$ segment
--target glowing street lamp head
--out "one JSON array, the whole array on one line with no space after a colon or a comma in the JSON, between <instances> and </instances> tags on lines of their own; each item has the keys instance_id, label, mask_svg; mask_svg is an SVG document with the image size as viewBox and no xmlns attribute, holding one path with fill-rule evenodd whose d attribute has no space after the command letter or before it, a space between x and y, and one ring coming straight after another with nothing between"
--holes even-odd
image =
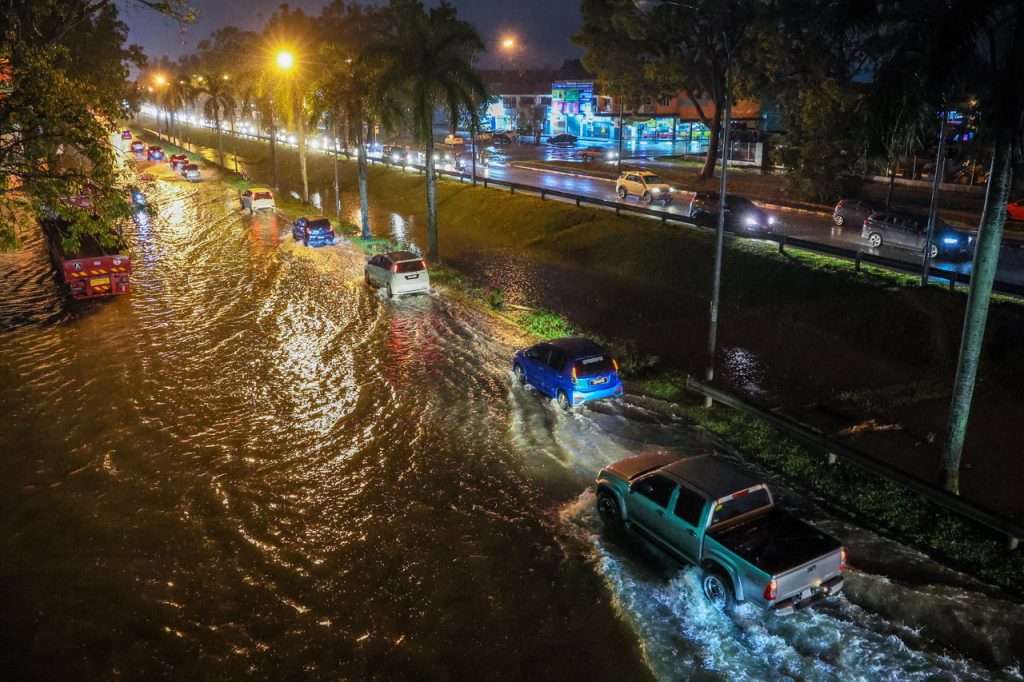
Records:
<instances>
[{"instance_id":1,"label":"glowing street lamp head","mask_svg":"<svg viewBox=\"0 0 1024 682\"><path fill-rule=\"evenodd\" d=\"M290 69L294 64L294 57L290 51L279 51L276 57L277 66L283 69Z\"/></svg>"},{"instance_id":2,"label":"glowing street lamp head","mask_svg":"<svg viewBox=\"0 0 1024 682\"><path fill-rule=\"evenodd\" d=\"M157 74L154 78L155 85L162 86L167 82L165 76L161 74Z\"/></svg>"},{"instance_id":3,"label":"glowing street lamp head","mask_svg":"<svg viewBox=\"0 0 1024 682\"><path fill-rule=\"evenodd\" d=\"M516 42L515 38L511 37L507 37L502 40L501 44L503 49L510 50L516 47Z\"/></svg>"}]
</instances>

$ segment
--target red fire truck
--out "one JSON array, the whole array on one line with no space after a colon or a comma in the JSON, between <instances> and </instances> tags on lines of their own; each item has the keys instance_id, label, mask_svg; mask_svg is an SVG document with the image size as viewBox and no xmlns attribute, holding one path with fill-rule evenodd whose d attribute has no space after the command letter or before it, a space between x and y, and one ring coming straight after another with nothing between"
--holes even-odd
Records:
<instances>
[{"instance_id":1,"label":"red fire truck","mask_svg":"<svg viewBox=\"0 0 1024 682\"><path fill-rule=\"evenodd\" d=\"M92 237L83 238L77 251L68 254L63 247L67 224L57 213L50 213L43 216L41 221L51 257L59 276L68 287L73 299L84 299L129 293L130 289L131 262L128 256L122 254L123 244L116 248L105 247ZM88 197L73 197L65 200L66 204L88 210Z\"/></svg>"}]
</instances>

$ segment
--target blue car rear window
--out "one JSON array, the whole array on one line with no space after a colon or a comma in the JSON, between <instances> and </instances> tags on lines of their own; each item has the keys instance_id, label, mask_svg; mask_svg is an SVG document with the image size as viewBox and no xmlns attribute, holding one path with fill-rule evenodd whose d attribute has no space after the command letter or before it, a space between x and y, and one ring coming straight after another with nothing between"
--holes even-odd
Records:
<instances>
[{"instance_id":1,"label":"blue car rear window","mask_svg":"<svg viewBox=\"0 0 1024 682\"><path fill-rule=\"evenodd\" d=\"M575 364L578 376L582 377L593 376L609 372L614 370L611 355L603 354L605 355L594 356L577 360Z\"/></svg>"},{"instance_id":2,"label":"blue car rear window","mask_svg":"<svg viewBox=\"0 0 1024 682\"><path fill-rule=\"evenodd\" d=\"M330 221L326 220L321 220L319 221L313 221L308 224L310 230L327 230L331 229Z\"/></svg>"}]
</instances>

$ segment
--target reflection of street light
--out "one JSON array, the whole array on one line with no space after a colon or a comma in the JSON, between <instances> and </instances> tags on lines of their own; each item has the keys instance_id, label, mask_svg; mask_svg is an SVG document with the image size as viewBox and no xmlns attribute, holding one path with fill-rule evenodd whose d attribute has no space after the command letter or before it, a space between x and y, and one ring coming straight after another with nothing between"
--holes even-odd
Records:
<instances>
[{"instance_id":1,"label":"reflection of street light","mask_svg":"<svg viewBox=\"0 0 1024 682\"><path fill-rule=\"evenodd\" d=\"M732 52L729 37L723 29L721 36L726 55L725 81L723 111L722 156L722 167L720 185L719 207L715 243L715 256L708 340L708 363L705 378L710 383L714 378L719 303L720 297L721 275L726 203L728 160L730 149L731 108ZM701 8L682 2L671 0L633 0L634 6L642 12L647 12L659 4L664 4L687 8L700 13ZM705 407L711 407L711 400L708 396L705 400Z\"/></svg>"},{"instance_id":2,"label":"reflection of street light","mask_svg":"<svg viewBox=\"0 0 1024 682\"><path fill-rule=\"evenodd\" d=\"M278 67L285 70L291 69L294 64L294 57L291 52L282 49L276 56L276 62Z\"/></svg>"}]
</instances>

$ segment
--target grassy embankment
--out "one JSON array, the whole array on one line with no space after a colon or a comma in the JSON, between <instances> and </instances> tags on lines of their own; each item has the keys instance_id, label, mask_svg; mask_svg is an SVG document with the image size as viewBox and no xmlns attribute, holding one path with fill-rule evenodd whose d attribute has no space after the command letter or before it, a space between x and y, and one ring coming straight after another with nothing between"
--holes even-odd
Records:
<instances>
[{"instance_id":1,"label":"grassy embankment","mask_svg":"<svg viewBox=\"0 0 1024 682\"><path fill-rule=\"evenodd\" d=\"M948 372L955 357L965 296L936 287L915 287L915 278L870 268L858 273L851 263L795 250L783 255L763 244L734 241L725 250L723 315L769 324L799 341L871 348L872 353L926 372ZM718 406L705 411L683 387L684 369L652 356L639 338L610 338L610 342L623 357L624 373L649 394L678 402L692 419L732 443L743 455L776 471L834 511L1020 595L1024 593L1024 553L1004 551L1005 539L899 488L844 464L825 466L821 458L762 423ZM683 298L706 300L710 272L711 238L696 229L665 227L637 218L616 216L608 212L444 181L438 186L443 253L446 235L475 233L550 258L572 259L636 283L638 292L659 283ZM535 307L521 311L504 311L504 291L480 289L459 272L435 266L434 281L457 289L467 298L499 312L538 335L552 337L580 331L564 314ZM1011 301L996 301L991 317L990 339L984 364L990 375L1018 381L1024 364L1021 347L992 342L1021 329L1019 305ZM420 175L373 167L369 170L372 197L392 211L409 216L423 213L423 181ZM329 165L323 157L313 157L311 175L323 174ZM352 187L355 164L345 162L342 183ZM912 400L897 387L889 390L887 401ZM922 391L920 384L906 385L904 392Z\"/></svg>"}]
</instances>

